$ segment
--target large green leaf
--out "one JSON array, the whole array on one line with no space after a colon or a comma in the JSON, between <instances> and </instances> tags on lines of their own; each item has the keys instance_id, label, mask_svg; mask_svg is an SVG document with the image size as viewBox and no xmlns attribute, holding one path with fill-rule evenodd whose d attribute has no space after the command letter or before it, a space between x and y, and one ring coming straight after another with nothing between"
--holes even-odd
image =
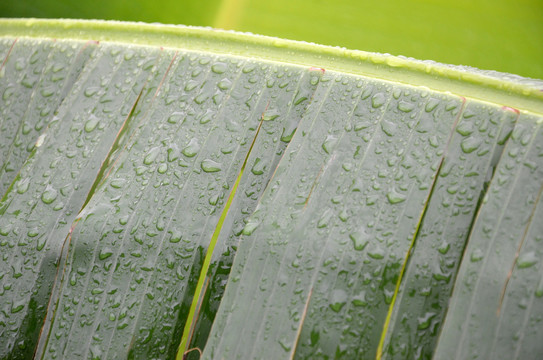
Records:
<instances>
[{"instance_id":1,"label":"large green leaf","mask_svg":"<svg viewBox=\"0 0 543 360\"><path fill-rule=\"evenodd\" d=\"M516 358L541 355L541 228L543 82L507 75L262 37L204 29L142 24L72 21L0 20L1 171L0 232L0 358L184 358L262 358Z\"/></svg>"}]
</instances>

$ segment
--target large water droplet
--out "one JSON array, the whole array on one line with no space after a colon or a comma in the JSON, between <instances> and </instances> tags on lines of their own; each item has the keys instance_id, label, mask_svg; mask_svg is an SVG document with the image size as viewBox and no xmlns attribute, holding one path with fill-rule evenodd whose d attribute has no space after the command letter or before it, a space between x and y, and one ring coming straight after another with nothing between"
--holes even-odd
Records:
<instances>
[{"instance_id":1,"label":"large water droplet","mask_svg":"<svg viewBox=\"0 0 543 360\"><path fill-rule=\"evenodd\" d=\"M201 166L202 170L208 173L217 172L221 170L221 164L214 161L210 159L206 159L202 161Z\"/></svg>"},{"instance_id":2,"label":"large water droplet","mask_svg":"<svg viewBox=\"0 0 543 360\"><path fill-rule=\"evenodd\" d=\"M386 100L386 98L384 94L382 93L376 93L372 98L372 107L374 108L378 108L384 105Z\"/></svg>"},{"instance_id":3,"label":"large water droplet","mask_svg":"<svg viewBox=\"0 0 543 360\"><path fill-rule=\"evenodd\" d=\"M468 154L478 149L482 142L483 141L479 138L474 136L470 136L462 141L461 143L461 147L463 152Z\"/></svg>"},{"instance_id":4,"label":"large water droplet","mask_svg":"<svg viewBox=\"0 0 543 360\"><path fill-rule=\"evenodd\" d=\"M57 198L58 194L57 190L56 190L50 185L49 184L46 188L46 190L42 193L41 200L46 204L50 204Z\"/></svg>"},{"instance_id":5,"label":"large water droplet","mask_svg":"<svg viewBox=\"0 0 543 360\"><path fill-rule=\"evenodd\" d=\"M255 175L261 175L264 173L265 167L263 163L260 158L256 158L256 159L251 169L251 172Z\"/></svg>"},{"instance_id":6,"label":"large water droplet","mask_svg":"<svg viewBox=\"0 0 543 360\"><path fill-rule=\"evenodd\" d=\"M353 243L354 249L358 251L362 251L366 246L368 243L367 235L361 231L352 232L349 236Z\"/></svg>"},{"instance_id":7,"label":"large water droplet","mask_svg":"<svg viewBox=\"0 0 543 360\"><path fill-rule=\"evenodd\" d=\"M214 64L213 63L211 70L215 73L220 74L224 73L227 69L227 64L222 62L218 62Z\"/></svg>"},{"instance_id":8,"label":"large water droplet","mask_svg":"<svg viewBox=\"0 0 543 360\"><path fill-rule=\"evenodd\" d=\"M394 191L392 191L388 193L387 196L388 201L392 204L397 204L402 202L406 200L406 196L402 194L400 194Z\"/></svg>"},{"instance_id":9,"label":"large water droplet","mask_svg":"<svg viewBox=\"0 0 543 360\"><path fill-rule=\"evenodd\" d=\"M156 159L160 151L160 147L154 147L149 150L144 158L143 162L145 165L149 165L153 163Z\"/></svg>"},{"instance_id":10,"label":"large water droplet","mask_svg":"<svg viewBox=\"0 0 543 360\"><path fill-rule=\"evenodd\" d=\"M322 145L323 150L328 154L330 154L337 143L338 140L337 137L336 137L332 135L328 135Z\"/></svg>"},{"instance_id":11,"label":"large water droplet","mask_svg":"<svg viewBox=\"0 0 543 360\"><path fill-rule=\"evenodd\" d=\"M194 157L198 152L200 150L200 146L196 138L192 138L189 143L182 151L183 155L190 158L190 157Z\"/></svg>"},{"instance_id":12,"label":"large water droplet","mask_svg":"<svg viewBox=\"0 0 543 360\"><path fill-rule=\"evenodd\" d=\"M105 247L105 248L101 250L99 254L99 258L100 260L104 260L112 256L113 252L109 247Z\"/></svg>"},{"instance_id":13,"label":"large water droplet","mask_svg":"<svg viewBox=\"0 0 543 360\"><path fill-rule=\"evenodd\" d=\"M86 121L84 128L85 132L89 133L93 131L97 126L99 122L99 120L96 116L92 115L91 115L90 119Z\"/></svg>"}]
</instances>

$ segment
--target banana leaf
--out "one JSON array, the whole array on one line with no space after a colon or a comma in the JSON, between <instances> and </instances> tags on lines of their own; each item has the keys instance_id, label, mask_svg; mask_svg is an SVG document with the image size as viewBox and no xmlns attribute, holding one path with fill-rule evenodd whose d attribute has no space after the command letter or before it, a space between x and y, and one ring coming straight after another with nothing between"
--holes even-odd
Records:
<instances>
[{"instance_id":1,"label":"banana leaf","mask_svg":"<svg viewBox=\"0 0 543 360\"><path fill-rule=\"evenodd\" d=\"M542 357L541 322L543 294L541 229L543 178L543 81L506 74L213 29L152 24L72 20L0 19L0 251L0 359L119 358L405 359L534 358Z\"/></svg>"}]
</instances>

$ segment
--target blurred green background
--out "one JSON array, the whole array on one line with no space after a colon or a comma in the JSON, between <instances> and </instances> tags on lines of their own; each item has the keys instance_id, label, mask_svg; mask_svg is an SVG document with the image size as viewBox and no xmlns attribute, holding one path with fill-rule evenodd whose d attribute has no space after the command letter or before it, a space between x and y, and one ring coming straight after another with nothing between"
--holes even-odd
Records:
<instances>
[{"instance_id":1,"label":"blurred green background","mask_svg":"<svg viewBox=\"0 0 543 360\"><path fill-rule=\"evenodd\" d=\"M478 68L508 72L535 78L543 78L543 0L334 0L163 0L105 0L83 1L57 0L2 0L0 4L0 17L70 18L123 20L206 26L243 31L354 49L401 55L453 64L474 66Z\"/></svg>"}]
</instances>

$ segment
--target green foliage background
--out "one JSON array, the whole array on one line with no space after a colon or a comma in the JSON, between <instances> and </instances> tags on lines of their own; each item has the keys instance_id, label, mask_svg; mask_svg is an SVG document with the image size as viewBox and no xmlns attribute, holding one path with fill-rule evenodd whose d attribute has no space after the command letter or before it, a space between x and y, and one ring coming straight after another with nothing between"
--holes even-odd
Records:
<instances>
[{"instance_id":1,"label":"green foliage background","mask_svg":"<svg viewBox=\"0 0 543 360\"><path fill-rule=\"evenodd\" d=\"M76 18L137 21L206 26L230 29L361 50L387 53L506 72L537 78L543 78L543 0L382 0L378 1L360 0L188 0L168 0L160 1L138 0L106 0L84 1L60 0L19 0L0 2L0 17Z\"/></svg>"}]
</instances>

